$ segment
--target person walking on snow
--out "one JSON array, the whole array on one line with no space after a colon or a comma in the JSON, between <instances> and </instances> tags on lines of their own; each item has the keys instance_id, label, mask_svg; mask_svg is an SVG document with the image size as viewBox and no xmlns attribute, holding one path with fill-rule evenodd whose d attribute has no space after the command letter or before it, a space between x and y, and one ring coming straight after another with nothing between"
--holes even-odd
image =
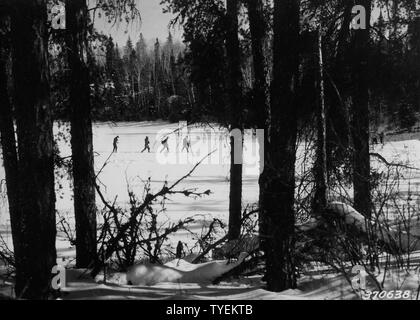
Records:
<instances>
[{"instance_id":1,"label":"person walking on snow","mask_svg":"<svg viewBox=\"0 0 420 320\"><path fill-rule=\"evenodd\" d=\"M383 146L384 144L384 140L385 136L384 132L381 132L379 135L380 142Z\"/></svg>"},{"instance_id":2,"label":"person walking on snow","mask_svg":"<svg viewBox=\"0 0 420 320\"><path fill-rule=\"evenodd\" d=\"M142 153L147 150L148 150L148 153L152 152L150 150L150 143L149 138L147 135L145 139L145 144L144 149L140 152Z\"/></svg>"},{"instance_id":3,"label":"person walking on snow","mask_svg":"<svg viewBox=\"0 0 420 320\"><path fill-rule=\"evenodd\" d=\"M181 151L182 153L184 150L185 148L188 154L189 152L190 146L190 142L188 137L184 137L183 142L183 147Z\"/></svg>"},{"instance_id":4,"label":"person walking on snow","mask_svg":"<svg viewBox=\"0 0 420 320\"><path fill-rule=\"evenodd\" d=\"M169 148L168 143L169 137L165 137L167 138L161 141L161 142L163 146L163 149L160 151L163 152L166 148L167 152L169 152Z\"/></svg>"},{"instance_id":5,"label":"person walking on snow","mask_svg":"<svg viewBox=\"0 0 420 320\"><path fill-rule=\"evenodd\" d=\"M118 152L118 148L119 136L118 136L114 138L113 143L113 151L114 153Z\"/></svg>"}]
</instances>

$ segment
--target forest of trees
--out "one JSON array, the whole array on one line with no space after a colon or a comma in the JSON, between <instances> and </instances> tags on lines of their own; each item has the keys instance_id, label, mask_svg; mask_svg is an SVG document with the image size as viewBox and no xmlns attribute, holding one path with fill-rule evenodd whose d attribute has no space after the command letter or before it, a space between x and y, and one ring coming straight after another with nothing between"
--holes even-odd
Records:
<instances>
[{"instance_id":1,"label":"forest of trees","mask_svg":"<svg viewBox=\"0 0 420 320\"><path fill-rule=\"evenodd\" d=\"M154 40L153 46L148 47L148 43L141 33L135 43L129 37L123 49L119 47L110 36L102 36L100 42L100 48L96 53L94 65L96 69L95 94L93 117L98 120L121 120L168 119L174 122L188 118L192 103L191 90L191 85L186 72L182 43L174 42L170 31L164 44L158 39Z\"/></svg>"},{"instance_id":2,"label":"forest of trees","mask_svg":"<svg viewBox=\"0 0 420 320\"><path fill-rule=\"evenodd\" d=\"M162 8L174 15L173 25L180 24L183 29L183 43L176 42L169 31L166 41L155 39L152 47L139 31L138 39L129 38L122 48L110 37L95 29L89 8L93 5L111 21L142 19L134 0L65 0L66 29L54 30L48 18L48 7L56 1L38 0L0 0L0 135L13 239L17 297L43 299L51 296L51 271L56 262L56 223L54 169L57 160L54 149L53 120L69 121L71 139L77 267L96 269L103 262L97 251L96 193L92 130L92 121L186 120L190 123L215 122L231 130L264 129L264 170L259 179L259 233L264 260L267 290L279 292L297 286L295 244L295 227L297 208L295 192L297 183L295 169L298 141L314 132L317 145L312 212L314 216L321 215L331 198L330 191L339 179L354 187L353 207L367 218L372 215L370 151L371 137L379 133L379 126L413 130L420 110L420 2L416 0L331 0L214 0L210 1L162 0ZM242 207L242 165L235 163L232 150L230 173L229 240L237 239L241 233ZM365 26L354 17L365 12ZM231 150L238 149L232 137ZM356 6L365 10L354 11Z\"/></svg>"},{"instance_id":3,"label":"forest of trees","mask_svg":"<svg viewBox=\"0 0 420 320\"><path fill-rule=\"evenodd\" d=\"M145 39L141 33L136 41L128 38L125 45L120 47L113 38L94 31L89 37L88 59L85 63L90 72L92 118L97 121L133 121L163 119L167 119L174 122L185 119L190 116L192 102L191 87L184 58L184 46L179 42L174 42L170 31L166 40L162 44L159 39L155 39L152 43ZM55 90L53 94L55 109L54 114L56 119L66 120L70 118L68 106L69 102L66 98L67 94L62 85L67 81L70 75L62 70L62 64L65 54L59 49L54 49L52 58L55 62L53 70L53 81L52 85ZM55 35L59 44L64 41L60 35Z\"/></svg>"}]
</instances>

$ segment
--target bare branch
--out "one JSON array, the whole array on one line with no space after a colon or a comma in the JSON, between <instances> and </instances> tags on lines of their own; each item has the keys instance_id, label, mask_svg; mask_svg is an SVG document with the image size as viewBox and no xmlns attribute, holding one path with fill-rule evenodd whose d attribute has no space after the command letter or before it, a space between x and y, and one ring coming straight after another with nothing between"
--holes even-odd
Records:
<instances>
[{"instance_id":1,"label":"bare branch","mask_svg":"<svg viewBox=\"0 0 420 320\"><path fill-rule=\"evenodd\" d=\"M370 156L378 159L386 165L390 167L399 167L412 170L420 171L420 169L418 168L409 166L402 164L388 162L383 156L378 153L370 153Z\"/></svg>"}]
</instances>

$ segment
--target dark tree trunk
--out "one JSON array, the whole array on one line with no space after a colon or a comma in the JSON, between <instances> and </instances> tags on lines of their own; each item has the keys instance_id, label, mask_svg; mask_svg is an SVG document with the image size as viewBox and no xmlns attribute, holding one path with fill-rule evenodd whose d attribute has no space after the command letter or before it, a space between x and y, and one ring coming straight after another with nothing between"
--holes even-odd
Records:
<instances>
[{"instance_id":1,"label":"dark tree trunk","mask_svg":"<svg viewBox=\"0 0 420 320\"><path fill-rule=\"evenodd\" d=\"M347 54L350 31L350 24L352 20L352 13L353 3L349 1L344 4L343 19L337 40L337 49L334 57L334 61L331 72L331 80L325 82L326 98L326 102L328 105L327 140L327 162L328 172L332 172L335 168L343 163L347 157L351 139L350 120L350 115L344 101L347 91L346 89L350 86L347 79L349 73L346 67Z\"/></svg>"},{"instance_id":2,"label":"dark tree trunk","mask_svg":"<svg viewBox=\"0 0 420 320\"><path fill-rule=\"evenodd\" d=\"M19 0L14 3L14 13L12 19L12 41L14 85L15 95L14 102L16 110L18 145L19 173L19 230L12 230L19 234L19 251L16 257L16 281L15 290L17 296L30 299L44 299L48 297L50 292L52 267L56 264L56 250L55 246L56 234L53 146L53 134L50 104L49 81L48 49L47 10L45 0Z\"/></svg>"},{"instance_id":3,"label":"dark tree trunk","mask_svg":"<svg viewBox=\"0 0 420 320\"><path fill-rule=\"evenodd\" d=\"M267 67L265 62L264 47L266 32L266 23L264 19L263 4L262 0L247 0L248 13L250 28L253 63L254 85L254 92L255 96L253 109L254 108L256 117L255 124L259 129L266 129L269 118L269 103L268 95L269 95L267 83Z\"/></svg>"},{"instance_id":4,"label":"dark tree trunk","mask_svg":"<svg viewBox=\"0 0 420 320\"><path fill-rule=\"evenodd\" d=\"M238 31L238 11L239 5L238 0L227 0L227 9L228 29L226 41L226 47L229 70L227 85L229 98L230 126L230 130L239 130L243 132L242 123L242 119L241 96L242 96L241 87L242 77L240 63L240 52ZM231 240L239 238L241 230L242 204L242 156L243 140L231 138L230 142L231 150L230 181L229 210L229 239ZM235 150L240 153L235 155ZM239 147L235 143L241 144ZM240 160L235 162L235 158Z\"/></svg>"},{"instance_id":5,"label":"dark tree trunk","mask_svg":"<svg viewBox=\"0 0 420 320\"><path fill-rule=\"evenodd\" d=\"M327 173L327 121L326 123L327 113L325 104L324 85L324 66L322 44L322 28L319 28L318 33L317 52L318 50L318 86L319 96L317 116L317 147L315 169L315 178L316 188L314 200L314 210L315 214L319 214L325 210L327 203L328 171Z\"/></svg>"},{"instance_id":6,"label":"dark tree trunk","mask_svg":"<svg viewBox=\"0 0 420 320\"><path fill-rule=\"evenodd\" d=\"M262 246L266 257L266 277L268 290L275 291L282 291L296 286L295 264L293 254L293 244L295 219L294 214L295 173L297 127L297 118L295 104L295 91L298 71L299 57L298 59L299 22L300 0L274 0L274 31L273 76L271 99L271 118L269 142L264 177L264 194L262 198L260 230Z\"/></svg>"},{"instance_id":7,"label":"dark tree trunk","mask_svg":"<svg viewBox=\"0 0 420 320\"><path fill-rule=\"evenodd\" d=\"M160 91L160 72L161 68L160 55L160 46L159 41L157 38L156 41L154 48L154 69L153 73L154 79L154 100L155 106L154 106L158 116L160 117L161 115L160 108L161 108L160 104L161 100Z\"/></svg>"},{"instance_id":8,"label":"dark tree trunk","mask_svg":"<svg viewBox=\"0 0 420 320\"><path fill-rule=\"evenodd\" d=\"M17 152L16 145L15 132L12 113L12 107L10 103L8 90L7 86L8 80L6 64L9 49L6 46L6 38L0 35L0 141L3 153L3 162L5 173L10 219L12 227L12 233L14 252L19 257L19 234L18 230L20 230L19 223L19 206L18 199L19 185Z\"/></svg>"},{"instance_id":9,"label":"dark tree trunk","mask_svg":"<svg viewBox=\"0 0 420 320\"><path fill-rule=\"evenodd\" d=\"M90 78L87 60L90 53L88 52L87 33L88 14L86 0L66 0L66 18L67 38L66 38L68 61L70 72L71 135L74 187L74 207L76 226L76 263L78 268L85 268L91 266L95 262L97 253L96 240L96 224L95 181L93 146L90 95Z\"/></svg>"},{"instance_id":10,"label":"dark tree trunk","mask_svg":"<svg viewBox=\"0 0 420 320\"><path fill-rule=\"evenodd\" d=\"M262 204L265 191L264 174L265 161L266 157L265 153L267 149L267 139L269 116L269 95L266 77L267 77L267 67L265 61L264 46L266 31L266 23L264 19L263 4L262 0L247 0L248 15L249 19L251 37L251 41L253 61L254 87L254 114L256 115L255 122L257 129L264 129L264 137L258 136L260 149L260 163L259 192L260 204Z\"/></svg>"},{"instance_id":11,"label":"dark tree trunk","mask_svg":"<svg viewBox=\"0 0 420 320\"><path fill-rule=\"evenodd\" d=\"M362 5L366 8L367 29L354 30L355 34L354 77L355 91L353 97L353 124L352 122L354 151L353 167L354 203L355 209L365 216L370 217L371 211L370 165L369 142L370 141L369 124L369 71L368 67L369 51L369 39L371 8L371 0L360 0L356 3Z\"/></svg>"}]
</instances>

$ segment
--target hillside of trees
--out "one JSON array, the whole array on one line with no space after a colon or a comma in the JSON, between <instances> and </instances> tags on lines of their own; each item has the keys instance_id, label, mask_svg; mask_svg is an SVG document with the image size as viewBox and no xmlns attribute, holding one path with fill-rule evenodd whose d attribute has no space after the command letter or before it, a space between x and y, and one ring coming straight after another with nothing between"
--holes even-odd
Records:
<instances>
[{"instance_id":1,"label":"hillside of trees","mask_svg":"<svg viewBox=\"0 0 420 320\"><path fill-rule=\"evenodd\" d=\"M90 68L92 85L91 92L94 120L133 121L159 119L201 121L209 118L222 123L228 114L224 98L229 94L227 84L219 81L225 74L228 58L224 44L226 32L225 9L221 3L216 1L210 4L201 5L174 19L173 25L182 24L184 29L183 42L174 41L170 31L166 40L144 39L140 31L137 39L127 38L126 44L120 48L111 37L94 30L90 36L91 46ZM388 2L374 1L374 22L372 26L369 49L366 53L369 58L369 86L371 99L369 106L371 115L370 124L374 130L383 124L392 128L408 129L417 124L420 106L417 58L419 50L418 21L414 2L403 2L395 5ZM317 28L315 18L324 26L326 37L322 40L325 47L325 66L329 72L339 67L344 71L349 70L355 50L350 38L344 39L345 30L339 26L345 14L352 11L338 0L325 8L306 0L301 7L305 22L301 29L301 52L306 70L302 75L302 86L311 83L311 69L316 61L310 61L313 54L314 32ZM249 128L253 126L252 119L261 114L253 112L251 104L255 98L252 38L249 18L244 4L240 10L239 32L240 52L238 59L242 75L242 96L241 105L244 121ZM336 87L345 103L346 90L351 90L350 72L342 72L339 79L327 81L327 85ZM307 119L310 115L313 88L303 87L305 94L301 119ZM273 59L270 49L274 35L270 32L264 35L263 54L270 69ZM55 111L58 118L66 118L66 92L58 92ZM53 51L53 59L57 59L57 89L66 78L60 63L61 51ZM258 23L266 24L273 9L268 2L263 5L262 12L264 20ZM179 1L167 2L168 10L180 10L184 4ZM268 70L266 82L270 80L273 71ZM339 121L339 110L331 117ZM194 10L200 10L204 17L196 14Z\"/></svg>"}]
</instances>

